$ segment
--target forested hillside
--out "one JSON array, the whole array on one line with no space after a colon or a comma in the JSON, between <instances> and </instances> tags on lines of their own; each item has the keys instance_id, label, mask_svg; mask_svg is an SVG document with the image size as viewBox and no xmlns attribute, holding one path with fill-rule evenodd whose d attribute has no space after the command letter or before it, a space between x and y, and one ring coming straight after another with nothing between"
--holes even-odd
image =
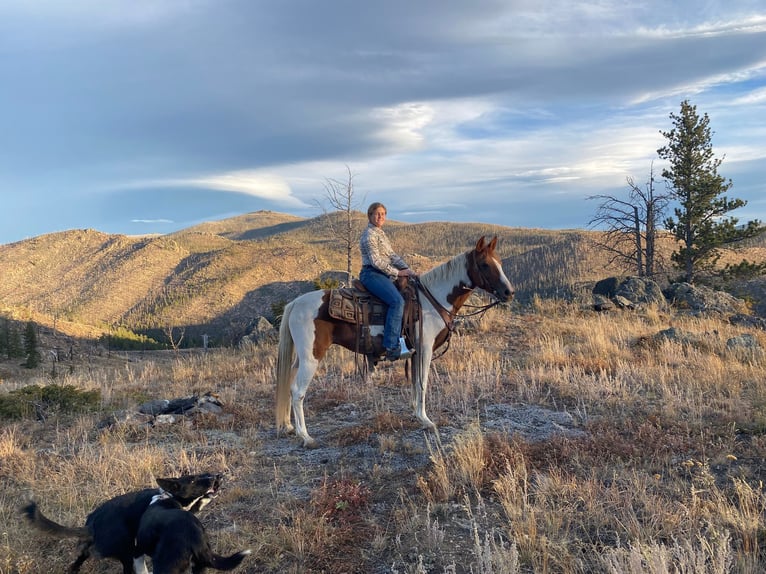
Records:
<instances>
[{"instance_id":1,"label":"forested hillside","mask_svg":"<svg viewBox=\"0 0 766 574\"><path fill-rule=\"evenodd\" d=\"M337 235L342 214L327 214L312 218L262 211L214 222L209 222L164 236L137 237L111 235L92 230L75 230L50 234L0 246L0 314L20 320L32 320L73 337L92 337L117 331L148 334L160 340L170 328L185 332L186 344L194 344L204 332L217 344L235 343L261 315L272 320L276 308L312 287L323 272L346 269L345 237ZM603 277L627 271L608 266L604 255L593 243L596 231L523 229L476 223L431 222L411 225L390 220L386 229L397 249L415 269L422 272L473 246L481 235L500 237L498 252L522 302L533 296L568 296ZM355 233L360 233L367 221L361 212L354 214ZM359 255L355 246L352 250L352 274L359 273ZM748 248L757 253L764 249L755 241Z\"/></svg>"}]
</instances>

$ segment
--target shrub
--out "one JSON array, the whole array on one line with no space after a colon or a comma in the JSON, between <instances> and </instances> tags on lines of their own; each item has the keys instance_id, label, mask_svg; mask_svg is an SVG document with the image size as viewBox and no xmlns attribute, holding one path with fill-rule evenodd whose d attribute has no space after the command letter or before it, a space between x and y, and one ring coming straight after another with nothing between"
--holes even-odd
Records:
<instances>
[{"instance_id":1,"label":"shrub","mask_svg":"<svg viewBox=\"0 0 766 574\"><path fill-rule=\"evenodd\" d=\"M95 390L87 391L79 389L71 385L49 385L41 387L37 385L30 385L0 396L0 418L11 419L19 419L34 416L39 418L48 416L54 413L65 413L86 412L95 410L99 407L101 399L100 392Z\"/></svg>"}]
</instances>

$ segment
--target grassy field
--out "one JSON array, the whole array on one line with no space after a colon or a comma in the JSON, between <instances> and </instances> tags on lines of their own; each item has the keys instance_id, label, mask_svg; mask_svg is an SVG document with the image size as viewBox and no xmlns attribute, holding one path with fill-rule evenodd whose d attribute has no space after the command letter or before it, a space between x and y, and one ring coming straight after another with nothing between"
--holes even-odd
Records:
<instances>
[{"instance_id":1,"label":"grassy field","mask_svg":"<svg viewBox=\"0 0 766 574\"><path fill-rule=\"evenodd\" d=\"M302 450L294 438L275 435L273 421L275 344L198 352L152 352L75 358L58 366L56 384L99 393L96 407L83 413L38 403L21 419L3 419L0 437L0 574L63 572L74 556L75 542L51 540L30 529L17 512L26 497L33 494L49 517L66 524L80 525L89 511L104 498L153 484L153 477L216 470L227 474L221 496L200 515L219 553L251 548L253 552L237 572L298 573L639 573L753 573L766 571L764 468L766 417L766 360L761 349L730 349L727 340L747 332L718 317L696 317L657 310L596 314L586 303L535 299L529 307L495 309L454 338L448 353L434 362L427 404L430 416L441 427L441 445L418 429L409 408L409 383L400 364L386 364L363 383L352 353L334 348L308 391L306 407L309 432L322 443L318 450ZM147 399L181 397L216 391L225 407L222 414L192 416L171 424L98 426L113 412L133 409ZM530 407L571 417L572 427L541 439L531 428L504 427L488 417L495 405ZM22 385L51 383L48 363L31 374L6 367L0 398L9 402ZM688 344L655 336L670 326L697 336ZM117 563L90 561L82 572L120 572ZM750 331L763 345L764 333Z\"/></svg>"}]
</instances>

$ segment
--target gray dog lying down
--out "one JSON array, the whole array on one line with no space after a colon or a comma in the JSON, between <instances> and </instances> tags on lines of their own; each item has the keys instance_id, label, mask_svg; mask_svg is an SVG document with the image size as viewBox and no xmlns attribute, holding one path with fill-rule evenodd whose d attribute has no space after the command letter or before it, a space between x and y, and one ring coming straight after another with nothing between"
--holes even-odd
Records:
<instances>
[{"instance_id":1,"label":"gray dog lying down","mask_svg":"<svg viewBox=\"0 0 766 574\"><path fill-rule=\"evenodd\" d=\"M68 572L72 574L79 572L81 566L90 557L115 559L122 564L124 574L148 574L144 556L145 552L138 549L136 542L142 518L156 496L175 502L178 508L196 520L192 513L200 512L216 495L221 485L221 474L207 474L187 475L176 478L157 478L158 488L140 490L115 497L96 507L88 516L84 527L74 528L61 525L43 516L34 500L21 510L35 527L49 534L62 538L77 538L81 540L78 557L70 566Z\"/></svg>"}]
</instances>

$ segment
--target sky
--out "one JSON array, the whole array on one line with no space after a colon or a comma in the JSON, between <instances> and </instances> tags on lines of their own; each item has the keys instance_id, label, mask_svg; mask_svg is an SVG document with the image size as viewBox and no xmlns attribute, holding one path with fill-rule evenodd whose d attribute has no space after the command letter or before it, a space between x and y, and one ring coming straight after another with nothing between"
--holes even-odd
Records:
<instances>
[{"instance_id":1,"label":"sky","mask_svg":"<svg viewBox=\"0 0 766 574\"><path fill-rule=\"evenodd\" d=\"M128 235L168 233L197 224L265 209L311 218L322 213L328 186L352 178L356 207L363 212L371 201L383 201L390 220L408 222L439 221L492 223L512 227L559 229L586 228L599 204L589 196L628 194L627 177L642 185L664 166L657 153L684 99L709 116L714 156L723 160L718 173L734 182L727 196L747 200L747 206L732 213L741 220L766 219L766 4L761 0L593 1L539 0L0 0L0 245L62 230L87 228Z\"/></svg>"}]
</instances>

